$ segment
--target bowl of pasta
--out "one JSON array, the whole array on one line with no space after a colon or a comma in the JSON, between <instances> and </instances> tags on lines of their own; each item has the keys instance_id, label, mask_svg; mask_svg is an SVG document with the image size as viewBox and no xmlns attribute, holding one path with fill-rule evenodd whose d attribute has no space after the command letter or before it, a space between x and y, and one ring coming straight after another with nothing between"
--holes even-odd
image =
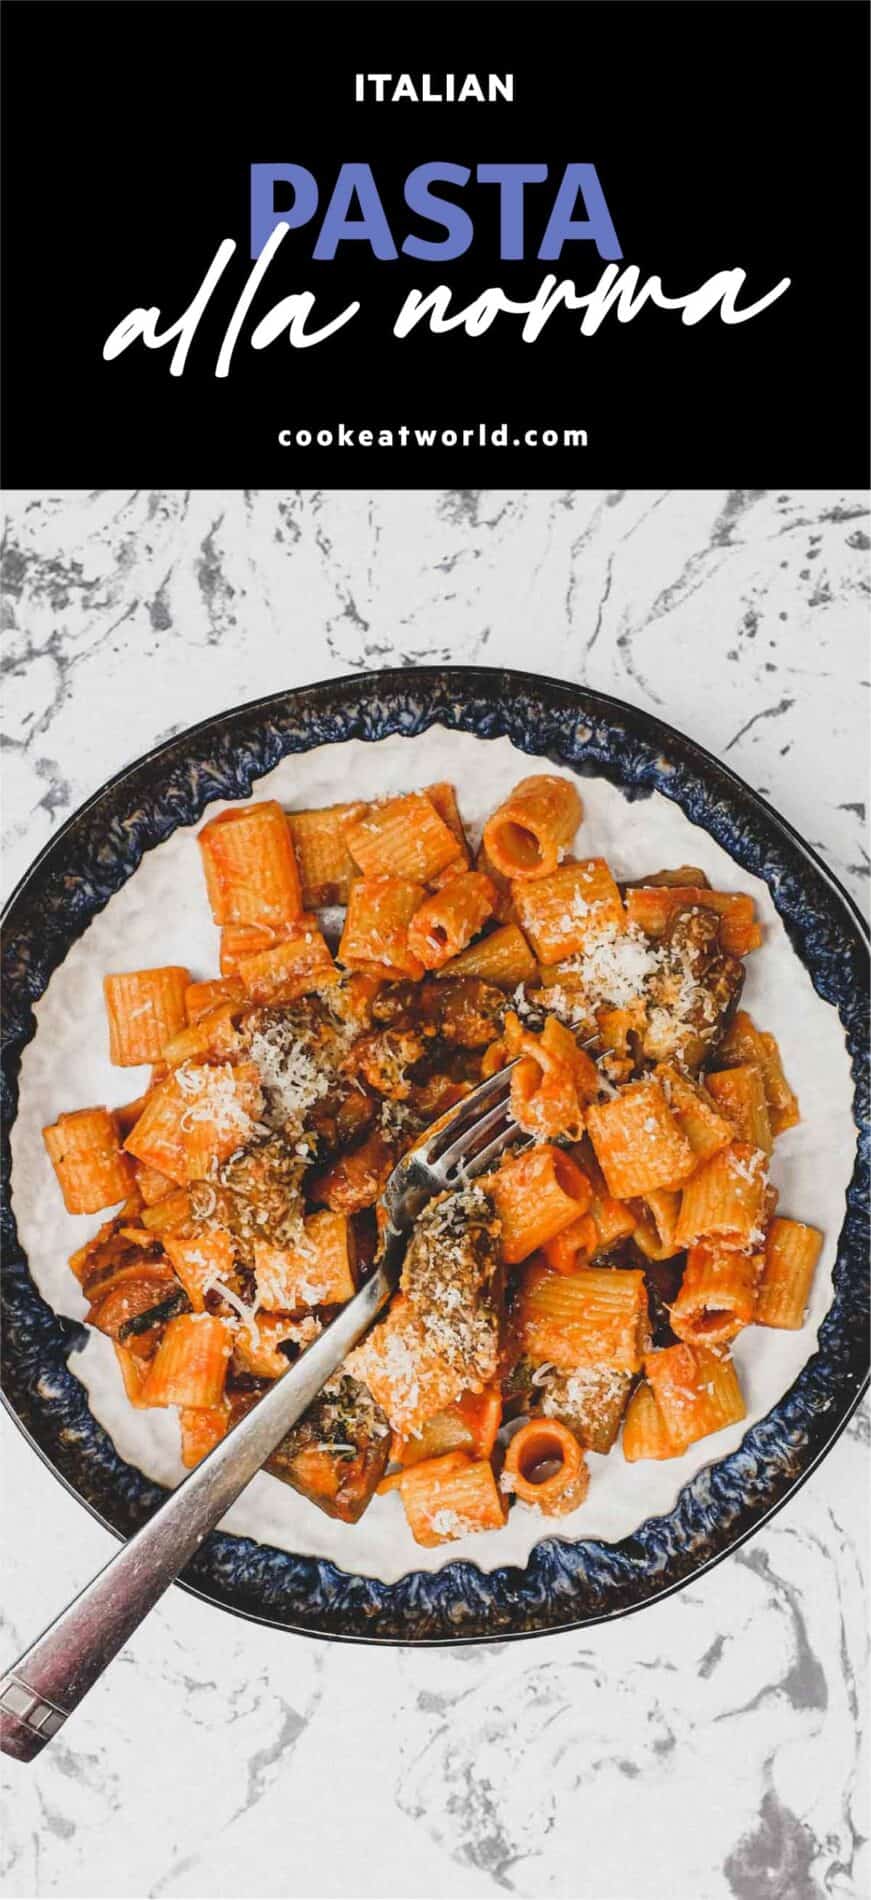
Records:
<instances>
[{"instance_id":1,"label":"bowl of pasta","mask_svg":"<svg viewBox=\"0 0 871 1900\"><path fill-rule=\"evenodd\" d=\"M276 1626L337 1639L414 1643L490 1640L594 1623L645 1606L722 1558L779 1508L833 1443L866 1383L867 942L857 911L821 861L757 795L693 742L635 708L567 683L489 668L429 668L322 682L240 707L174 738L114 779L63 827L12 896L5 921L3 1391L6 1407L60 1480L116 1534L128 1537L329 1323L377 1262L387 1176L436 1119L509 1062L512 1111L526 1143L420 1214L391 1304L187 1568L182 1584L214 1603Z\"/></svg>"}]
</instances>

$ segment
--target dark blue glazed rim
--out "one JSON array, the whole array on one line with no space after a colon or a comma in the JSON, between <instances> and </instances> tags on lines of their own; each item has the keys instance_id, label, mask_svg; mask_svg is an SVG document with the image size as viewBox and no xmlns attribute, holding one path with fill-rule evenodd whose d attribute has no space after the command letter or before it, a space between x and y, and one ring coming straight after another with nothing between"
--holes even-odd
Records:
<instances>
[{"instance_id":1,"label":"dark blue glazed rim","mask_svg":"<svg viewBox=\"0 0 871 1900\"><path fill-rule=\"evenodd\" d=\"M241 798L285 756L328 743L400 734L412 739L436 722L487 739L506 736L518 749L617 784L631 800L660 791L709 832L747 871L766 880L789 935L819 994L839 1011L852 1060L857 1156L838 1244L833 1303L820 1330L818 1348L786 1395L729 1456L702 1470L682 1491L673 1510L615 1545L547 1537L525 1565L483 1573L471 1562L450 1562L436 1574L411 1573L391 1585L341 1572L332 1562L288 1554L249 1539L214 1533L184 1573L184 1587L218 1605L273 1626L333 1639L412 1644L495 1640L583 1626L631 1612L679 1588L733 1550L787 1500L832 1445L860 1398L868 1377L868 1278L866 1248L868 1201L868 942L859 912L820 859L764 801L710 754L644 711L573 684L500 669L451 667L384 671L314 684L259 700L203 722L123 771L66 823L27 873L7 906L3 953L6 1012L2 1055L3 1391L6 1407L43 1460L100 1521L122 1538L133 1534L167 1493L122 1460L88 1408L87 1394L66 1363L82 1329L48 1308L30 1277L11 1211L9 1135L15 1112L21 1051L35 1032L32 1006L75 940L138 866L144 852L198 819L210 800Z\"/></svg>"}]
</instances>

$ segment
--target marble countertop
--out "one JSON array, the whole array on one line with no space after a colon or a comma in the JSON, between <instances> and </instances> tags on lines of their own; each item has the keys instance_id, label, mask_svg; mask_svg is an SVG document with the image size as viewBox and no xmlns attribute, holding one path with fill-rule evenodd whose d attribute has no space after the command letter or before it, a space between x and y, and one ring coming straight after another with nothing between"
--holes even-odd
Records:
<instances>
[{"instance_id":1,"label":"marble countertop","mask_svg":"<svg viewBox=\"0 0 871 1900\"><path fill-rule=\"evenodd\" d=\"M12 1896L495 1896L603 1900L856 1900L869 1890L861 1793L868 1414L860 1412L819 1470L763 1533L675 1598L603 1629L515 1644L416 1652L332 1646L259 1629L172 1591L54 1746L31 1769L8 1765L1 1890ZM695 736L768 797L815 846L861 903L866 899L868 497L857 493L448 491L113 493L9 496L3 555L6 889L68 814L126 762L194 720L267 691L361 668L451 660L532 667L627 697ZM114 1541L68 1497L4 1418L0 1432L7 1534L2 1663L14 1656L113 1551Z\"/></svg>"}]
</instances>

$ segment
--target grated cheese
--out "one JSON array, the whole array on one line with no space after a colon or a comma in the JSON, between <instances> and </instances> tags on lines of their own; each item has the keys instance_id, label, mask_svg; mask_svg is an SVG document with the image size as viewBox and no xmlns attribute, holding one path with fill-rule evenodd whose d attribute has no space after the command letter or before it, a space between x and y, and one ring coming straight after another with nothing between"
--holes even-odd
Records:
<instances>
[{"instance_id":1,"label":"grated cheese","mask_svg":"<svg viewBox=\"0 0 871 1900\"><path fill-rule=\"evenodd\" d=\"M301 1125L307 1111L329 1092L329 1078L318 1065L301 1037L288 1035L289 1024L279 1018L275 1023L253 1032L250 1039L250 1055L260 1074L262 1084L272 1098L283 1119Z\"/></svg>"},{"instance_id":2,"label":"grated cheese","mask_svg":"<svg viewBox=\"0 0 871 1900\"><path fill-rule=\"evenodd\" d=\"M253 1305L249 1306L222 1280L219 1274L215 1271L203 1283L202 1290L204 1295L209 1291L216 1291L237 1315L240 1322L248 1333L256 1338L256 1315L260 1302L260 1294L256 1296Z\"/></svg>"},{"instance_id":3,"label":"grated cheese","mask_svg":"<svg viewBox=\"0 0 871 1900\"><path fill-rule=\"evenodd\" d=\"M767 1172L765 1154L756 1148L746 1162L732 1151L729 1155L729 1169L732 1174L750 1184L754 1183L760 1174L764 1177Z\"/></svg>"},{"instance_id":4,"label":"grated cheese","mask_svg":"<svg viewBox=\"0 0 871 1900\"><path fill-rule=\"evenodd\" d=\"M577 1368L559 1381L554 1390L546 1394L542 1402L542 1411L549 1416L554 1416L567 1409L576 1409L582 1412L593 1402L604 1407L623 1395L626 1385L626 1374L606 1364Z\"/></svg>"},{"instance_id":5,"label":"grated cheese","mask_svg":"<svg viewBox=\"0 0 871 1900\"><path fill-rule=\"evenodd\" d=\"M180 1119L180 1128L186 1133L198 1123L213 1123L219 1139L237 1136L240 1146L250 1139L253 1129L253 1119L240 1100L232 1068L228 1066L197 1070L183 1064L175 1073L176 1083L189 1102Z\"/></svg>"},{"instance_id":6,"label":"grated cheese","mask_svg":"<svg viewBox=\"0 0 871 1900\"><path fill-rule=\"evenodd\" d=\"M568 961L564 967L579 976L588 1005L593 1010L602 1006L625 1007L642 995L649 980L661 967L661 954L634 924L622 931L612 922L607 924L582 953Z\"/></svg>"},{"instance_id":7,"label":"grated cheese","mask_svg":"<svg viewBox=\"0 0 871 1900\"><path fill-rule=\"evenodd\" d=\"M458 1537L476 1530L480 1527L475 1523L451 1509L443 1507L436 1511L429 1519L431 1529L437 1536Z\"/></svg>"}]
</instances>

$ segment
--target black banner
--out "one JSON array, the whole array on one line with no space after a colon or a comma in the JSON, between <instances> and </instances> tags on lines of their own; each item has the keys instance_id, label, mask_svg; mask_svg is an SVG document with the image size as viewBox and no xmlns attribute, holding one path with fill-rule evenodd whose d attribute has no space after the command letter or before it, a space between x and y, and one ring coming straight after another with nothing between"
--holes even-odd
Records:
<instances>
[{"instance_id":1,"label":"black banner","mask_svg":"<svg viewBox=\"0 0 871 1900\"><path fill-rule=\"evenodd\" d=\"M857 485L868 482L867 7L852 0L517 0L517 4L287 4L285 0L6 0L5 25L5 469L6 484L27 487Z\"/></svg>"}]
</instances>

